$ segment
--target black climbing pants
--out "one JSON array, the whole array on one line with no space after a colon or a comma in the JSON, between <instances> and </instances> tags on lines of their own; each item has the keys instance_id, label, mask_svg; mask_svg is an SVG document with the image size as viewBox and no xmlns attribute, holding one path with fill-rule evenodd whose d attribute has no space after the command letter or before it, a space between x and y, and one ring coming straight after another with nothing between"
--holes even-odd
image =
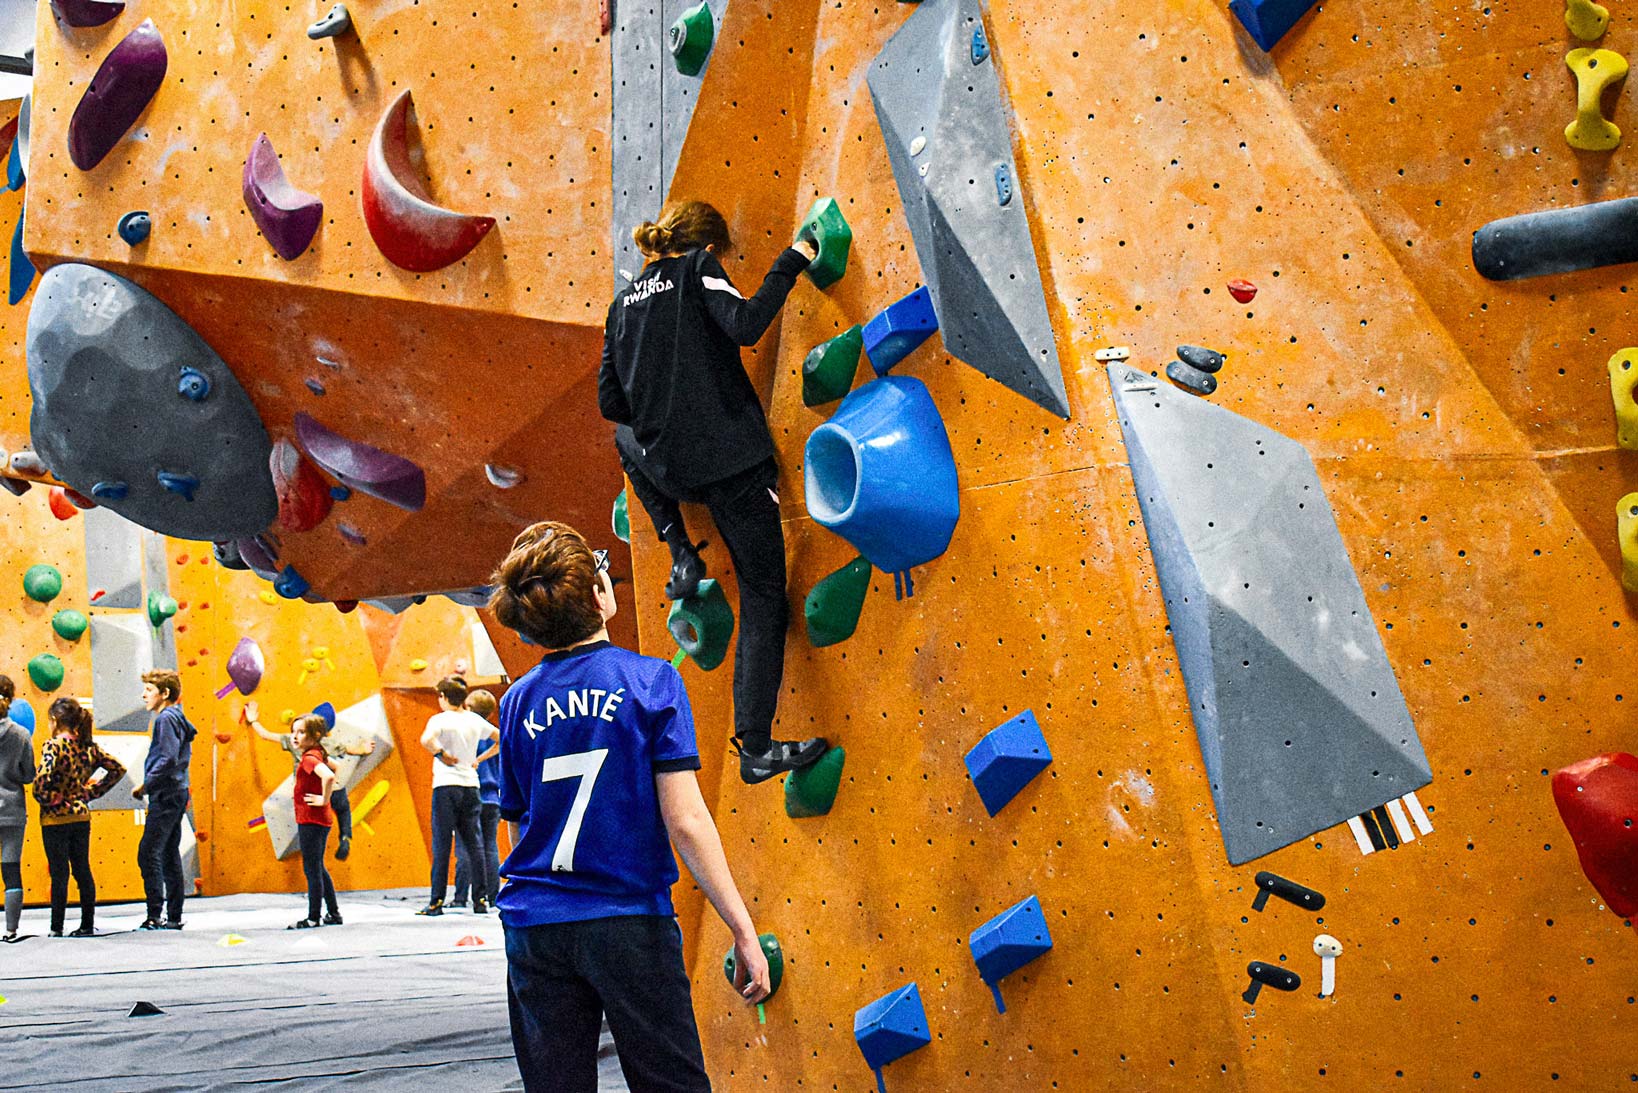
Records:
<instances>
[{"instance_id":1,"label":"black climbing pants","mask_svg":"<svg viewBox=\"0 0 1638 1093\"><path fill-rule=\"evenodd\" d=\"M513 1044L526 1093L597 1093L597 1053L602 1021L606 1015L628 1088L634 1093L708 1093L712 1086L705 1070L682 953L681 933L675 918L656 916L623 916L504 929L508 968L508 1001Z\"/></svg>"},{"instance_id":2,"label":"black climbing pants","mask_svg":"<svg viewBox=\"0 0 1638 1093\"><path fill-rule=\"evenodd\" d=\"M89 931L95 925L96 887L89 860L91 821L84 821L41 826L42 841L48 864L51 902L50 929L58 934L63 930L68 897L68 890L71 872L79 893L80 927Z\"/></svg>"},{"instance_id":3,"label":"black climbing pants","mask_svg":"<svg viewBox=\"0 0 1638 1093\"><path fill-rule=\"evenodd\" d=\"M347 790L338 786L331 791L330 803L335 816L338 840L350 839L352 835L352 815Z\"/></svg>"},{"instance_id":4,"label":"black climbing pants","mask_svg":"<svg viewBox=\"0 0 1638 1093\"><path fill-rule=\"evenodd\" d=\"M327 825L298 823L298 844L302 859L302 865L307 885L308 907L307 921L320 922L321 906L333 916L340 917L336 894L331 878L324 863L324 855L330 831Z\"/></svg>"},{"instance_id":5,"label":"black climbing pants","mask_svg":"<svg viewBox=\"0 0 1638 1093\"><path fill-rule=\"evenodd\" d=\"M499 877L498 829L500 820L500 809L498 804L482 803L480 807L480 836L485 882L491 903L498 897ZM461 845L456 844L455 903L462 903L467 900L471 881L471 866Z\"/></svg>"},{"instance_id":6,"label":"black climbing pants","mask_svg":"<svg viewBox=\"0 0 1638 1093\"><path fill-rule=\"evenodd\" d=\"M483 861L479 833L479 791L477 787L454 785L434 786L432 804L432 839L431 903L443 901L448 886L452 836L458 838L469 861L479 862ZM484 877L480 872L473 879L473 897L493 900L493 892L486 895Z\"/></svg>"},{"instance_id":7,"label":"black climbing pants","mask_svg":"<svg viewBox=\"0 0 1638 1093\"><path fill-rule=\"evenodd\" d=\"M181 922L185 892L180 847L181 832L189 796L188 790L182 787L149 791L143 833L138 846L138 863L143 879L149 920L158 920L164 910L170 922Z\"/></svg>"},{"instance_id":8,"label":"black climbing pants","mask_svg":"<svg viewBox=\"0 0 1638 1093\"><path fill-rule=\"evenodd\" d=\"M669 491L645 473L636 455L619 442L620 458L632 488L659 533L682 520L679 502L706 505L729 552L739 588L739 612L733 687L735 735L742 738L771 735L783 673L786 633L789 623L785 545L777 497L778 469L772 458L725 479L684 490Z\"/></svg>"}]
</instances>

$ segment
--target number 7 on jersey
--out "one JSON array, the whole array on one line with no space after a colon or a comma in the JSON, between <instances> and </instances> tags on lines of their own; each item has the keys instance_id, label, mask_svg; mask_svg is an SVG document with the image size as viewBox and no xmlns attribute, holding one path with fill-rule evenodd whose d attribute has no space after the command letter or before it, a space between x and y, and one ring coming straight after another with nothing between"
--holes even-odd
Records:
<instances>
[{"instance_id":1,"label":"number 7 on jersey","mask_svg":"<svg viewBox=\"0 0 1638 1093\"><path fill-rule=\"evenodd\" d=\"M608 754L608 748L548 758L543 761L541 781L547 782L572 778L580 779L561 837L552 859L552 871L557 872L573 872L577 842L599 772Z\"/></svg>"}]
</instances>

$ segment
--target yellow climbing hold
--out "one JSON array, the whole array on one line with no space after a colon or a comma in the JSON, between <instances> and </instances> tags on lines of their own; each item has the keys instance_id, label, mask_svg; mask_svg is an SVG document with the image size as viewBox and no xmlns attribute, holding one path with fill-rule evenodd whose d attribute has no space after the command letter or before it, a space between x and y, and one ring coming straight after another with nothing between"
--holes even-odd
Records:
<instances>
[{"instance_id":1,"label":"yellow climbing hold","mask_svg":"<svg viewBox=\"0 0 1638 1093\"><path fill-rule=\"evenodd\" d=\"M1605 33L1609 20L1609 12L1605 7L1590 0L1567 0L1564 18L1565 25L1575 37L1583 41L1595 41Z\"/></svg>"},{"instance_id":2,"label":"yellow climbing hold","mask_svg":"<svg viewBox=\"0 0 1638 1093\"><path fill-rule=\"evenodd\" d=\"M428 662L424 659L420 658L415 658L410 662L409 667L412 672L420 672L426 670L428 666Z\"/></svg>"},{"instance_id":3,"label":"yellow climbing hold","mask_svg":"<svg viewBox=\"0 0 1638 1093\"><path fill-rule=\"evenodd\" d=\"M1638 450L1638 402L1634 398L1634 389L1638 382L1638 347L1628 347L1620 350L1609 359L1608 370L1618 432L1618 444L1622 449Z\"/></svg>"},{"instance_id":4,"label":"yellow climbing hold","mask_svg":"<svg viewBox=\"0 0 1638 1093\"><path fill-rule=\"evenodd\" d=\"M280 714L281 723L288 725L292 723L296 716L296 710L286 708Z\"/></svg>"},{"instance_id":5,"label":"yellow climbing hold","mask_svg":"<svg viewBox=\"0 0 1638 1093\"><path fill-rule=\"evenodd\" d=\"M262 602L271 606L278 604L278 597L272 590L264 589L259 592L258 595Z\"/></svg>"},{"instance_id":6,"label":"yellow climbing hold","mask_svg":"<svg viewBox=\"0 0 1638 1093\"><path fill-rule=\"evenodd\" d=\"M1621 139L1620 129L1602 116L1601 104L1605 91L1627 75L1629 65L1620 54L1604 49L1579 48L1566 55L1566 64L1577 79L1577 117L1565 130L1565 139L1575 149L1590 151L1609 151L1617 147Z\"/></svg>"},{"instance_id":7,"label":"yellow climbing hold","mask_svg":"<svg viewBox=\"0 0 1638 1093\"><path fill-rule=\"evenodd\" d=\"M318 672L321 666L320 661L316 658L310 657L302 661L302 670L298 680L298 685L304 684L310 674Z\"/></svg>"},{"instance_id":8,"label":"yellow climbing hold","mask_svg":"<svg viewBox=\"0 0 1638 1093\"><path fill-rule=\"evenodd\" d=\"M1622 559L1622 585L1628 592L1638 592L1638 493L1630 493L1620 499L1617 510L1619 543Z\"/></svg>"},{"instance_id":9,"label":"yellow climbing hold","mask_svg":"<svg viewBox=\"0 0 1638 1093\"><path fill-rule=\"evenodd\" d=\"M390 788L390 782L382 779L367 793L359 804L353 807L352 820L354 827L374 836L374 831L365 820L386 795Z\"/></svg>"}]
</instances>

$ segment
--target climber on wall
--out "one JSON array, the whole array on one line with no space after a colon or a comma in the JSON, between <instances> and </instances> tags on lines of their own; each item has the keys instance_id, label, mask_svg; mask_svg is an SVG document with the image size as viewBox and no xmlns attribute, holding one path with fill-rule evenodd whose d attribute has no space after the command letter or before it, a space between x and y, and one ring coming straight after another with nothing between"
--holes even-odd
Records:
<instances>
[{"instance_id":1,"label":"climber on wall","mask_svg":"<svg viewBox=\"0 0 1638 1093\"><path fill-rule=\"evenodd\" d=\"M826 740L778 741L770 737L783 673L785 635L789 617L783 531L779 512L775 452L762 405L741 361L738 347L755 345L775 318L799 274L818 253L812 242L801 240L778 257L755 295L747 300L735 289L718 259L732 247L723 215L705 202L685 201L668 204L657 220L637 226L632 236L649 262L609 307L599 382L600 413L616 425L616 446L633 490L670 550L673 563L665 594L674 601L694 596L707 570L684 524L678 502L705 504L728 548L740 589L740 622L734 672L735 739L743 782L754 784L813 763L829 748Z\"/></svg>"},{"instance_id":2,"label":"climber on wall","mask_svg":"<svg viewBox=\"0 0 1638 1093\"><path fill-rule=\"evenodd\" d=\"M181 684L176 671L155 668L142 674L144 706L155 715L151 724L152 738L144 765L143 782L131 791L136 800L148 799L147 812L138 851L138 863L143 879L148 913L139 930L182 929L184 878L180 849L181 830L190 796L189 768L191 760L191 744L198 732L186 717L180 704Z\"/></svg>"},{"instance_id":3,"label":"climber on wall","mask_svg":"<svg viewBox=\"0 0 1638 1093\"><path fill-rule=\"evenodd\" d=\"M690 704L681 676L669 663L610 645L606 623L617 610L605 552L591 550L581 534L561 523L541 522L521 532L493 578L492 608L498 620L545 650L540 662L508 689L501 700L500 809L513 837L497 904L505 931L512 1038L526 1091L596 1089L599 1032L605 1014L627 1082L632 1090L709 1090L671 892L679 876L672 846L733 935L737 964L736 988L750 1004L768 996L770 971L754 923L733 881L715 823L701 795L695 772L701 768Z\"/></svg>"},{"instance_id":4,"label":"climber on wall","mask_svg":"<svg viewBox=\"0 0 1638 1093\"><path fill-rule=\"evenodd\" d=\"M350 803L346 781L350 775L348 761L373 753L377 745L374 740L352 745L340 745L330 741L328 726L320 745L335 776L330 801L338 836L335 859L343 862L349 857L352 834L352 823ZM299 769L306 749L293 728L289 733L273 733L259 722L259 703L249 700L244 706L241 715L257 736L269 742L277 744L291 755L294 769Z\"/></svg>"}]
</instances>

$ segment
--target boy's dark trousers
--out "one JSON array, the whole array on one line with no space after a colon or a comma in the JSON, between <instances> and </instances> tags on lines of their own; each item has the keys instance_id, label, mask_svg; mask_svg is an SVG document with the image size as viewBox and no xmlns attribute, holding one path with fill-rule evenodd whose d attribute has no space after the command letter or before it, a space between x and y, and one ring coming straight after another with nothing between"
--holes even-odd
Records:
<instances>
[{"instance_id":1,"label":"boy's dark trousers","mask_svg":"<svg viewBox=\"0 0 1638 1093\"><path fill-rule=\"evenodd\" d=\"M147 809L137 854L144 885L148 919L158 921L163 910L170 922L181 922L185 892L180 848L181 830L189 798L188 788L166 787L148 790Z\"/></svg>"}]
</instances>

